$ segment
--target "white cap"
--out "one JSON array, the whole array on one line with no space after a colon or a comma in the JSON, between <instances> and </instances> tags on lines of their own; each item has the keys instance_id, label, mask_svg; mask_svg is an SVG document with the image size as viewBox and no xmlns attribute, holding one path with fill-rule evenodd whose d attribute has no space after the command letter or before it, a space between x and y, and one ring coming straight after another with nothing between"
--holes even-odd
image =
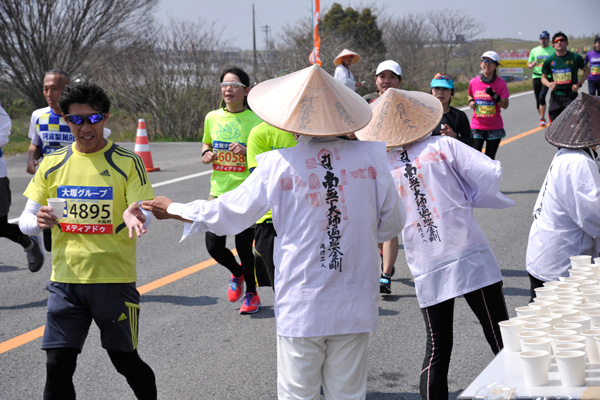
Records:
<instances>
[{"instance_id":1,"label":"white cap","mask_svg":"<svg viewBox=\"0 0 600 400\"><path fill-rule=\"evenodd\" d=\"M396 75L401 76L402 74L400 65L396 62L392 60L388 60L381 62L378 66L376 70L376 75L378 75L382 72L386 70L389 70L396 74Z\"/></svg>"},{"instance_id":2,"label":"white cap","mask_svg":"<svg viewBox=\"0 0 600 400\"><path fill-rule=\"evenodd\" d=\"M481 59L486 58L488 58L496 62L497 63L501 62L497 53L493 51L487 51L482 54Z\"/></svg>"}]
</instances>

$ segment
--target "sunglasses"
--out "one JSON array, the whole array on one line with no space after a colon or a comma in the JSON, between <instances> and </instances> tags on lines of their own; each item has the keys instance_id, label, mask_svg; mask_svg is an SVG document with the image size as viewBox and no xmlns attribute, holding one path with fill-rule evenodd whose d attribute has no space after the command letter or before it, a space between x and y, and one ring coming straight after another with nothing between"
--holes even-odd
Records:
<instances>
[{"instance_id":1,"label":"sunglasses","mask_svg":"<svg viewBox=\"0 0 600 400\"><path fill-rule=\"evenodd\" d=\"M86 121L91 124L95 124L104 120L105 114L106 113L95 113L97 114L92 114L85 116L73 114L67 114L66 116L68 121L76 125L81 125Z\"/></svg>"},{"instance_id":2,"label":"sunglasses","mask_svg":"<svg viewBox=\"0 0 600 400\"><path fill-rule=\"evenodd\" d=\"M484 63L494 63L496 62L490 59L485 58L481 60Z\"/></svg>"},{"instance_id":3,"label":"sunglasses","mask_svg":"<svg viewBox=\"0 0 600 400\"><path fill-rule=\"evenodd\" d=\"M223 88L229 87L238 88L246 88L247 86L240 82L232 81L234 82L221 82L220 86Z\"/></svg>"},{"instance_id":4,"label":"sunglasses","mask_svg":"<svg viewBox=\"0 0 600 400\"><path fill-rule=\"evenodd\" d=\"M563 38L558 38L554 40L554 43L565 42L567 41Z\"/></svg>"},{"instance_id":5,"label":"sunglasses","mask_svg":"<svg viewBox=\"0 0 600 400\"><path fill-rule=\"evenodd\" d=\"M434 79L453 81L453 77L451 75L447 74L445 74L437 73L434 77Z\"/></svg>"}]
</instances>

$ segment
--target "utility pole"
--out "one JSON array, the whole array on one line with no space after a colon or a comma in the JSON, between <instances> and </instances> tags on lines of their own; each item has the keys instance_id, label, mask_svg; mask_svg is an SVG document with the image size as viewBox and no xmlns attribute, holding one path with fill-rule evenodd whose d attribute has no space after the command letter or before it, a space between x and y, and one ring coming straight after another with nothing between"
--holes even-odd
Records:
<instances>
[{"instance_id":1,"label":"utility pole","mask_svg":"<svg viewBox=\"0 0 600 400\"><path fill-rule=\"evenodd\" d=\"M265 33L266 53L267 54L266 59L268 60L270 59L269 54L270 56L270 45L269 36L271 31L271 27L268 25L266 25L261 27L264 33Z\"/></svg>"},{"instance_id":2,"label":"utility pole","mask_svg":"<svg viewBox=\"0 0 600 400\"><path fill-rule=\"evenodd\" d=\"M255 81L256 79L256 71L257 59L256 44L255 23L255 16L254 3L252 6L252 15L253 35L253 63L252 76Z\"/></svg>"}]
</instances>

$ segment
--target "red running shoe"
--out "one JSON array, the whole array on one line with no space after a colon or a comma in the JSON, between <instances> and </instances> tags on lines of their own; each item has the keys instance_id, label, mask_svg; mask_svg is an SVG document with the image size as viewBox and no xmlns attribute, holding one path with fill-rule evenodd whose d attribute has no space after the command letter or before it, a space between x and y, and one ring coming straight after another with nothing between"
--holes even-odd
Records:
<instances>
[{"instance_id":1,"label":"red running shoe","mask_svg":"<svg viewBox=\"0 0 600 400\"><path fill-rule=\"evenodd\" d=\"M228 298L230 302L235 302L239 300L242 296L244 284L244 279L243 275L236 277L232 273L231 278L229 285L228 294Z\"/></svg>"},{"instance_id":2,"label":"red running shoe","mask_svg":"<svg viewBox=\"0 0 600 400\"><path fill-rule=\"evenodd\" d=\"M254 294L249 292L247 292L242 300L242 305L240 309L240 314L248 314L255 313L259 311L259 306L261 305L260 300L258 294Z\"/></svg>"},{"instance_id":3,"label":"red running shoe","mask_svg":"<svg viewBox=\"0 0 600 400\"><path fill-rule=\"evenodd\" d=\"M541 118L540 121L539 125L543 127L546 126L546 122L544 118Z\"/></svg>"}]
</instances>

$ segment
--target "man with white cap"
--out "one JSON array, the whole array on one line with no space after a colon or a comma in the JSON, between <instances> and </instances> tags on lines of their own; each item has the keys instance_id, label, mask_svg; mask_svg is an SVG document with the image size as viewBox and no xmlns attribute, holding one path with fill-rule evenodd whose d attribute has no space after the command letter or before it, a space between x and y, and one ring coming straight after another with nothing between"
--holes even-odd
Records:
<instances>
[{"instance_id":1,"label":"man with white cap","mask_svg":"<svg viewBox=\"0 0 600 400\"><path fill-rule=\"evenodd\" d=\"M545 281L554 281L567 276L570 265L570 256L579 255L591 255L596 258L600 249L600 173L597 161L597 147L600 143L600 98L581 93L553 122L548 129L545 136L549 143L559 148L550 166L534 207L533 214L534 219L530 232L526 260L526 266L530 277L532 298L534 295L534 288L542 286Z\"/></svg>"},{"instance_id":2,"label":"man with white cap","mask_svg":"<svg viewBox=\"0 0 600 400\"><path fill-rule=\"evenodd\" d=\"M343 140L337 137L363 128L371 119L371 109L363 100L316 65L288 75L261 83L250 91L248 100L255 113L266 122L277 128L300 135L301 142L295 147L270 151L257 156L257 168L241 186L210 202L199 200L186 204L174 203L165 196L143 203L142 207L155 213L158 218L173 218L185 221L183 238L194 232L212 230L219 235L236 233L250 226L270 208L277 236L274 248L275 274L275 308L278 354L278 394L280 399L317 399L322 386L326 399L365 399L367 383L367 346L369 333L378 328L378 261L373 250L377 243L398 235L404 223L404 214L385 161L385 144Z\"/></svg>"},{"instance_id":3,"label":"man with white cap","mask_svg":"<svg viewBox=\"0 0 600 400\"><path fill-rule=\"evenodd\" d=\"M351 65L355 64L360 61L361 58L359 54L345 48L334 60L336 67L333 77L349 88L354 91L358 88L362 87L362 83L355 80L353 75L350 69Z\"/></svg>"},{"instance_id":4,"label":"man with white cap","mask_svg":"<svg viewBox=\"0 0 600 400\"><path fill-rule=\"evenodd\" d=\"M362 97L369 103L372 102L380 96L389 88L400 88L402 81L402 71L400 65L396 62L392 60L386 60L379 64L376 70L376 78L375 83L377 88L377 92L370 93Z\"/></svg>"},{"instance_id":5,"label":"man with white cap","mask_svg":"<svg viewBox=\"0 0 600 400\"><path fill-rule=\"evenodd\" d=\"M407 213L402 235L408 265L414 278L416 293L424 318L427 334L426 352L420 379L420 390L422 399L448 399L447 377L452 347L454 298L463 295L481 323L487 340L495 355L503 348L498 322L509 319L502 290L502 274L490 246L473 215L473 207L502 208L513 206L514 202L498 191L501 175L501 165L461 142L447 136L430 136L431 130L440 123L443 111L441 103L431 95L419 92L409 92L397 89L388 89L378 101L372 104L374 115L369 125L355 134L362 140L384 140L389 149L388 165Z\"/></svg>"}]
</instances>

